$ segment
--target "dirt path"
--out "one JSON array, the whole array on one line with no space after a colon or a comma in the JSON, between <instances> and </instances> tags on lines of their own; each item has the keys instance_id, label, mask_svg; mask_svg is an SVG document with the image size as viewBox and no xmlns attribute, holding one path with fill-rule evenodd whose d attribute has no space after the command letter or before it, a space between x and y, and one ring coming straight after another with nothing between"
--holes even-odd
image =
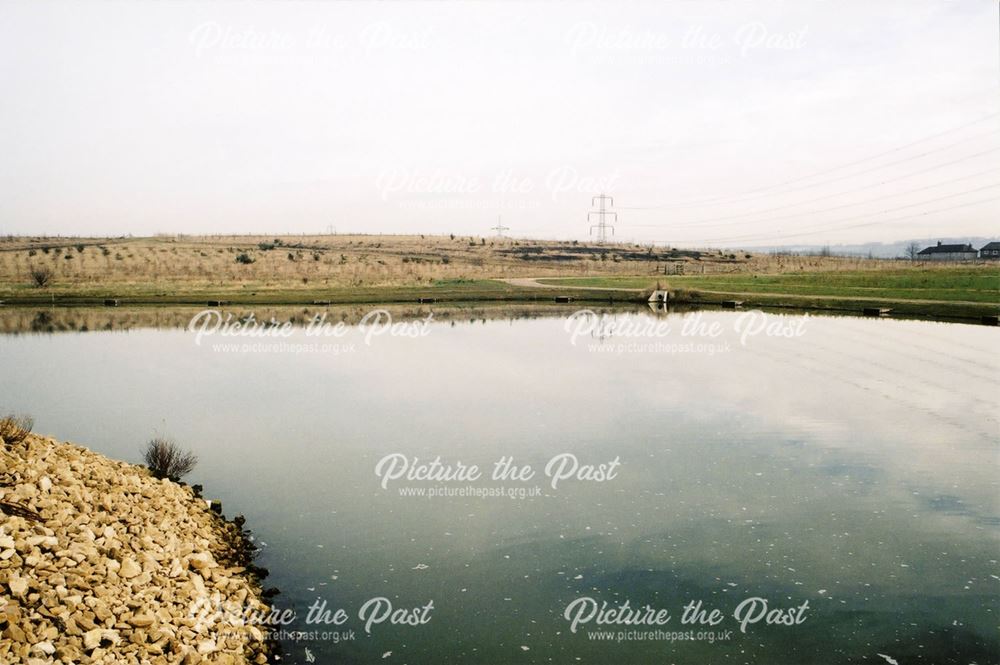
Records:
<instances>
[{"instance_id":1,"label":"dirt path","mask_svg":"<svg viewBox=\"0 0 1000 665\"><path fill-rule=\"evenodd\" d=\"M636 288L608 287L598 287L584 286L566 285L544 284L537 281L539 279L550 279L548 278L505 278L500 280L514 286L553 289L593 290L606 291L614 291L636 293L642 292L644 289Z\"/></svg>"}]
</instances>

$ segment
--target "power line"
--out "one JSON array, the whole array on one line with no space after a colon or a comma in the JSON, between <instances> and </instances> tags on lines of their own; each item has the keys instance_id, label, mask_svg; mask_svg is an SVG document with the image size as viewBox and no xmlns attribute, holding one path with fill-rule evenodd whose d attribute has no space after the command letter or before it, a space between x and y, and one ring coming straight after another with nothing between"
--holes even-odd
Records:
<instances>
[{"instance_id":1,"label":"power line","mask_svg":"<svg viewBox=\"0 0 1000 665\"><path fill-rule=\"evenodd\" d=\"M802 211L791 214L754 220L743 220L736 222L726 222L719 224L702 224L701 222L744 217L797 206L807 203L842 195L843 192L796 203L771 209L739 214L712 219L700 220L694 223L684 224L669 224L673 228L711 227L728 226L735 224L748 224L758 222L770 222L793 218L805 215L821 214L835 210L878 202L882 200L920 192L988 174L1000 173L997 169L991 168L979 172L897 193L879 196L862 201L843 204L822 209ZM909 176L902 177L867 186L853 191L859 191L883 185ZM644 224L633 225L628 226L645 227L661 227L665 224ZM1000 149L996 148L987 152L994 152Z\"/></svg>"},{"instance_id":2,"label":"power line","mask_svg":"<svg viewBox=\"0 0 1000 665\"><path fill-rule=\"evenodd\" d=\"M914 215L904 215L891 219L867 222L841 227L833 230L847 230L881 224L885 224L900 221L910 220L936 213L947 212L958 209L1000 200L1000 196L993 197L947 207L935 210L928 211ZM815 235L824 231L822 230L796 234L788 234L774 238L777 240L806 236ZM705 241L708 242L717 242L715 241Z\"/></svg>"},{"instance_id":3,"label":"power line","mask_svg":"<svg viewBox=\"0 0 1000 665\"><path fill-rule=\"evenodd\" d=\"M810 189L862 175L924 157L928 155L943 151L968 142L981 139L996 134L999 130L994 130L985 134L965 138L953 143L894 161L883 164L864 170L848 174L816 183L800 186L781 192L783 194ZM765 198L771 194L765 194L740 198L735 198L725 202L734 203ZM622 208L632 210L664 210L671 209L678 206L666 206L658 207L654 206L642 208ZM786 182L785 184L801 181L815 176L810 176ZM973 157L983 153L979 153L968 157ZM839 170L843 166L832 170ZM860 160L859 163L868 160ZM683 207L693 207L691 206L679 206Z\"/></svg>"},{"instance_id":4,"label":"power line","mask_svg":"<svg viewBox=\"0 0 1000 665\"><path fill-rule=\"evenodd\" d=\"M819 232L844 230L893 220L885 220L837 228L829 228L829 225L849 221L882 215L887 213L927 204L993 188L1000 187L1000 183L995 183L985 186L923 201L887 209L874 213L858 216L847 217L837 220L831 220L818 225L803 228L807 231L819 229ZM703 242L725 242L745 240L764 240L773 237L766 234L762 236L758 233L748 235L725 238L707 239ZM775 237L778 239L803 235L811 235L811 233L800 233L802 234L782 235ZM919 215L928 214L940 211L930 211ZM963 207L971 204L962 204L954 207ZM988 199L980 202L986 202L994 199ZM905 215L902 219L908 218Z\"/></svg>"},{"instance_id":5,"label":"power line","mask_svg":"<svg viewBox=\"0 0 1000 665\"><path fill-rule=\"evenodd\" d=\"M851 225L831 230L846 230L881 224L914 219L928 215L940 213L1000 200L1000 195L989 198L942 208L912 215L904 215L894 218ZM764 237L756 239L750 241L763 240L778 241L798 237L808 236L824 232L820 230L803 233ZM711 239L697 241L703 243L728 242L730 239ZM660 243L670 245L676 244L678 241L668 240L656 240Z\"/></svg>"},{"instance_id":6,"label":"power line","mask_svg":"<svg viewBox=\"0 0 1000 665\"><path fill-rule=\"evenodd\" d=\"M809 203L836 197L881 186L886 184L957 164L974 158L1000 150L1000 146L947 162L875 183L822 196L804 200L793 203L755 211L711 218L705 218L698 220L689 220L678 224L670 223L669 226L674 227L698 226L703 222L732 219L781 210ZM635 225L631 224L628 226L640 226L655 227L664 226L667 224L655 224Z\"/></svg>"},{"instance_id":7,"label":"power line","mask_svg":"<svg viewBox=\"0 0 1000 665\"><path fill-rule=\"evenodd\" d=\"M843 230L839 228L829 228L829 224L834 224L842 222L879 216L887 213L948 199L963 195L994 188L1000 187L1000 183L994 183L982 187L942 196L918 202L895 207L876 212L858 216L847 217L836 220L831 220L810 226L804 227L805 230ZM714 239L710 242L745 239L752 238L760 233L752 234L745 236L736 236L726 239ZM854 228L852 225L844 228Z\"/></svg>"},{"instance_id":8,"label":"power line","mask_svg":"<svg viewBox=\"0 0 1000 665\"><path fill-rule=\"evenodd\" d=\"M933 135L927 136L889 150L808 175L795 178L767 186L752 189L730 195L704 199L664 206L632 207L626 209L642 210L649 209L668 209L680 207L696 207L709 203L721 201L729 201L735 198L758 192L774 189L836 171L888 155L936 138L950 134L980 123L1000 115L1000 112L995 112L960 126ZM964 139L941 149L945 149L964 142L969 139ZM934 151L922 153L919 157Z\"/></svg>"}]
</instances>

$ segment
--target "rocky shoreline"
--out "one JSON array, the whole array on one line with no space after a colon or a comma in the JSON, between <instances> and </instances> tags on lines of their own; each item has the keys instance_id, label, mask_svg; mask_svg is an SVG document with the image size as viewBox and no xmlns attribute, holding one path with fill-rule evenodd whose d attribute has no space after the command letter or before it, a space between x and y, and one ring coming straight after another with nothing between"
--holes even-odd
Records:
<instances>
[{"instance_id":1,"label":"rocky shoreline","mask_svg":"<svg viewBox=\"0 0 1000 665\"><path fill-rule=\"evenodd\" d=\"M78 446L34 434L17 444L0 443L0 637L0 662L33 665L60 663L238 664L271 662L274 650L263 625L248 625L245 616L265 616L271 611L260 584L263 571L252 565L253 549L239 519L229 522L213 511L191 486L154 478L145 468L110 459Z\"/></svg>"}]
</instances>

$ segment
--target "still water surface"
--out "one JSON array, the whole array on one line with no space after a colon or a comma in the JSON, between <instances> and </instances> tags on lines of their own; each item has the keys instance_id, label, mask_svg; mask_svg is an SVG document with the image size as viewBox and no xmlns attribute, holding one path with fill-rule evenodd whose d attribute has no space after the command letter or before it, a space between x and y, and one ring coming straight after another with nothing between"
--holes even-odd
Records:
<instances>
[{"instance_id":1,"label":"still water surface","mask_svg":"<svg viewBox=\"0 0 1000 665\"><path fill-rule=\"evenodd\" d=\"M704 312L701 317L725 330L715 350L617 347L636 339L581 337L571 344L564 316L433 323L421 338L379 336L367 346L358 330L350 329L339 352L225 352L179 328L0 336L1 407L35 415L37 431L80 443L110 456L137 462L143 442L155 434L172 436L202 458L189 481L205 484L206 494L222 499L227 515L242 513L264 547L260 560L282 592L277 602L299 613L294 629L316 630L301 620L317 599L351 614L347 625L322 630L354 630L354 639L287 641L287 662L348 663L882 663L885 655L902 663L997 663L1000 659L997 630L1000 607L1000 502L998 498L1000 373L995 329L943 323L812 317L797 338L754 337L742 346L733 329L739 313ZM666 631L707 630L680 624L681 609L692 600L723 611L722 642L618 639L597 640L593 621L572 632L563 611L579 597L670 610ZM384 490L374 469L381 458L391 454L479 466L485 476L474 482L390 481ZM373 625L369 636L355 613L372 597L387 597L397 609L433 605L430 622L420 626ZM552 488L543 471L549 458L571 452L583 465L620 461L615 477L603 482L569 479ZM764 597L772 609L808 606L798 626L751 624L743 634L731 612L749 597ZM402 492L442 488L516 488L524 497L403 496ZM530 481L493 481L488 474L501 456L537 470ZM681 325L682 315L630 314L622 316Z\"/></svg>"}]
</instances>

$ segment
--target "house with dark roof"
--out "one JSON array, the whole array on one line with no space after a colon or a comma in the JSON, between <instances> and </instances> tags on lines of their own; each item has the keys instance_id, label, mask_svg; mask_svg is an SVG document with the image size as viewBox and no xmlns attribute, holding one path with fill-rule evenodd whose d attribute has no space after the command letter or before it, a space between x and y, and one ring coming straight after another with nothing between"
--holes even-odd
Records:
<instances>
[{"instance_id":1,"label":"house with dark roof","mask_svg":"<svg viewBox=\"0 0 1000 665\"><path fill-rule=\"evenodd\" d=\"M979 259L987 259L1000 260L1000 242L994 241L983 246L979 251Z\"/></svg>"},{"instance_id":2,"label":"house with dark roof","mask_svg":"<svg viewBox=\"0 0 1000 665\"><path fill-rule=\"evenodd\" d=\"M926 248L917 253L917 257L922 260L954 261L975 260L979 254L970 244L942 244L939 240L937 245Z\"/></svg>"}]
</instances>

